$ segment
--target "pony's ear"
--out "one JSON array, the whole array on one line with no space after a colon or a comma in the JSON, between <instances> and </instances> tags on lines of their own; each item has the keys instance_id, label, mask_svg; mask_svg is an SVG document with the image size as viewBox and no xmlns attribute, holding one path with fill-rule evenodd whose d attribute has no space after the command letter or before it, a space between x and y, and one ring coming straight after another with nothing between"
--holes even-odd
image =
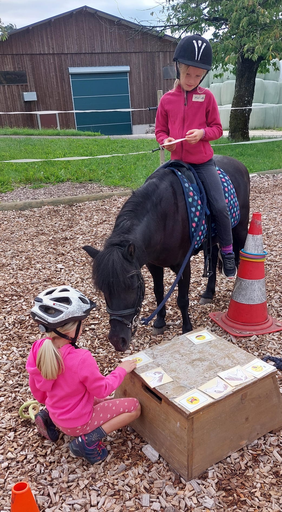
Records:
<instances>
[{"instance_id":1,"label":"pony's ear","mask_svg":"<svg viewBox=\"0 0 282 512\"><path fill-rule=\"evenodd\" d=\"M135 254L135 245L132 243L131 243L127 245L124 252L124 256L128 261L132 262L134 260Z\"/></svg>"},{"instance_id":2,"label":"pony's ear","mask_svg":"<svg viewBox=\"0 0 282 512\"><path fill-rule=\"evenodd\" d=\"M82 247L92 259L95 259L97 255L98 255L100 251L90 246L84 246Z\"/></svg>"}]
</instances>

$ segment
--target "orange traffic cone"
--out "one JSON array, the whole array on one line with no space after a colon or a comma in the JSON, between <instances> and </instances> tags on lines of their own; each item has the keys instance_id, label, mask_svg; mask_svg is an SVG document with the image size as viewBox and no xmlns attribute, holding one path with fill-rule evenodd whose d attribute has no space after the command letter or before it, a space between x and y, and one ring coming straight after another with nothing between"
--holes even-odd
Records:
<instances>
[{"instance_id":1,"label":"orange traffic cone","mask_svg":"<svg viewBox=\"0 0 282 512\"><path fill-rule=\"evenodd\" d=\"M11 509L11 512L39 512L39 509L37 505L31 490L27 482L19 482L12 487Z\"/></svg>"},{"instance_id":2,"label":"orange traffic cone","mask_svg":"<svg viewBox=\"0 0 282 512\"><path fill-rule=\"evenodd\" d=\"M282 323L267 314L267 306L265 284L264 262L267 254L263 249L261 218L261 213L254 213L250 225L244 249L240 251L240 263L238 268L238 272L227 313L215 312L209 314L210 318L227 332L235 336L245 337L255 334L264 334L282 330Z\"/></svg>"}]
</instances>

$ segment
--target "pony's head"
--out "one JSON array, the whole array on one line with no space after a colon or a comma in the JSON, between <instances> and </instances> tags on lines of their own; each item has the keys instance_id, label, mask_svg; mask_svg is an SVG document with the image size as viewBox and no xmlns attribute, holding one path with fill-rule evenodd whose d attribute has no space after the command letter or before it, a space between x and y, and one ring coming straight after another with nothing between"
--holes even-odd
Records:
<instances>
[{"instance_id":1,"label":"pony's head","mask_svg":"<svg viewBox=\"0 0 282 512\"><path fill-rule=\"evenodd\" d=\"M135 245L132 243L125 243L117 245L109 245L100 251L90 246L84 246L83 249L93 258L93 280L95 287L103 293L105 298L108 314L109 312L110 331L108 337L111 343L117 351L123 352L128 349L132 336L135 332L137 327L137 321L144 296L144 282L135 252Z\"/></svg>"}]
</instances>

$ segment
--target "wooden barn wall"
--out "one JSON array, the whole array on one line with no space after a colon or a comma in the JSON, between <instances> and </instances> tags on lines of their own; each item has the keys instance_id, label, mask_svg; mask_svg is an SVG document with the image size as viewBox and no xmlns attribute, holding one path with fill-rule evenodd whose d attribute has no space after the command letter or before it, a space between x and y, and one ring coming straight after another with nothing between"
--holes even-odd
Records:
<instances>
[{"instance_id":1,"label":"wooden barn wall","mask_svg":"<svg viewBox=\"0 0 282 512\"><path fill-rule=\"evenodd\" d=\"M73 110L70 82L68 67L123 66L130 66L129 78L131 103L131 108L145 108L157 106L157 90L161 89L165 92L173 86L173 80L163 80L163 67L172 63L173 54L176 45L174 41L153 35L140 29L133 29L123 22L119 23L86 10L80 11L56 18L52 21L42 23L10 35L9 39L0 43L0 71L23 70L27 73L28 85L0 85L0 111L24 112L46 110ZM0 126L22 126L37 127L37 119L35 114L0 115ZM152 124L155 119L155 111L132 112L133 124ZM60 128L71 128L75 126L73 113L59 114ZM37 102L24 102L22 92L35 91L37 95Z\"/></svg>"}]
</instances>

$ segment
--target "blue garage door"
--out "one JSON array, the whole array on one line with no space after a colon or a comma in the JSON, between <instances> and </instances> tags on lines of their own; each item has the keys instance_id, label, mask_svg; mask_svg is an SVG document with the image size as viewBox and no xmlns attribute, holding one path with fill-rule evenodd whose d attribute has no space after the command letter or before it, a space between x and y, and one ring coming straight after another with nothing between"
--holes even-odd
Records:
<instances>
[{"instance_id":1,"label":"blue garage door","mask_svg":"<svg viewBox=\"0 0 282 512\"><path fill-rule=\"evenodd\" d=\"M69 68L73 99L74 110L93 110L99 112L89 112L75 113L76 126L78 130L99 132L104 135L124 135L132 133L132 129L131 112L125 112L113 111L117 109L130 109L129 82L128 75L130 68L127 66L120 66L112 67L105 67Z\"/></svg>"}]
</instances>

